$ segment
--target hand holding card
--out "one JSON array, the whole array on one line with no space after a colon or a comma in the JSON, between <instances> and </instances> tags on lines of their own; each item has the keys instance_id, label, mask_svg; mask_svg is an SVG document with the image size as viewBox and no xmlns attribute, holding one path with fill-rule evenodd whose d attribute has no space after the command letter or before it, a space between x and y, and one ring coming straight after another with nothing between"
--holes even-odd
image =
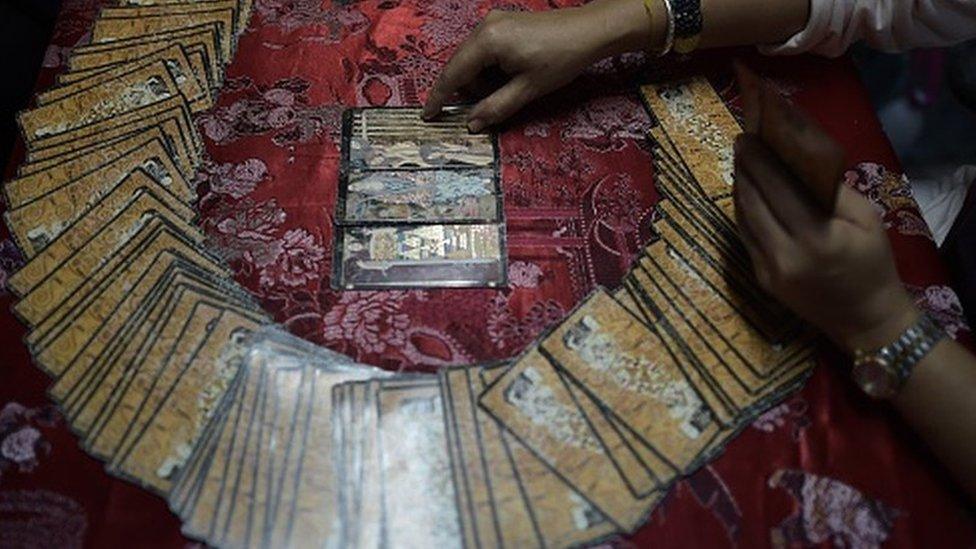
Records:
<instances>
[{"instance_id":1,"label":"hand holding card","mask_svg":"<svg viewBox=\"0 0 976 549\"><path fill-rule=\"evenodd\" d=\"M826 213L832 213L836 203L838 190L846 165L843 149L808 117L767 85L763 84L756 74L740 63L736 63L735 68L742 98L746 132L757 136L779 159L809 192Z\"/></svg>"}]
</instances>

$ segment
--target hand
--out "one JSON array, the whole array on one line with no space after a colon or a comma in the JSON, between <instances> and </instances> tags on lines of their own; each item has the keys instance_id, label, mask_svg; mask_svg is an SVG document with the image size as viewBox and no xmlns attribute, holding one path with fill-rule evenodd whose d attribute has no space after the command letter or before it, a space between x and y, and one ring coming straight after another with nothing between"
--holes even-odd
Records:
<instances>
[{"instance_id":1,"label":"hand","mask_svg":"<svg viewBox=\"0 0 976 549\"><path fill-rule=\"evenodd\" d=\"M841 148L789 103L739 69L747 131L735 142L735 201L738 226L760 286L828 336L845 351L869 350L888 344L917 319L918 312L898 278L890 247L876 210L862 195L842 184L838 187L835 207L830 212L814 200L809 188L822 188L824 177L840 178L834 167L844 165Z\"/></svg>"},{"instance_id":2,"label":"hand","mask_svg":"<svg viewBox=\"0 0 976 549\"><path fill-rule=\"evenodd\" d=\"M492 11L454 53L430 91L424 110L425 119L434 118L453 95L477 84L486 71L498 68L510 78L507 82L475 105L469 115L468 128L475 133L505 120L531 101L572 81L589 65L598 59L649 41L651 31L641 0L598 0L586 6L533 13Z\"/></svg>"}]
</instances>

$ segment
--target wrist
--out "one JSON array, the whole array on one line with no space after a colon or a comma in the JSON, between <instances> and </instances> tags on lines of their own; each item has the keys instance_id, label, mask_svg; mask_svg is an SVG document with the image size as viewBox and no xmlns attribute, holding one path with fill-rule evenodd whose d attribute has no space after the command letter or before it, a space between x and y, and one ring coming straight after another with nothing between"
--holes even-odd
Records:
<instances>
[{"instance_id":1,"label":"wrist","mask_svg":"<svg viewBox=\"0 0 976 549\"><path fill-rule=\"evenodd\" d=\"M890 296L883 298L885 302L883 306L875 307L876 312L866 316L870 319L863 322L835 338L844 351L851 355L858 351L873 351L893 342L909 327L918 321L921 314L907 294L900 287L898 292L893 292Z\"/></svg>"},{"instance_id":2,"label":"wrist","mask_svg":"<svg viewBox=\"0 0 976 549\"><path fill-rule=\"evenodd\" d=\"M594 30L590 50L594 61L611 56L634 51L648 51L657 47L663 42L666 29L666 13L662 0L651 1L652 12L649 16L642 0L596 0L580 8L581 12L589 27Z\"/></svg>"}]
</instances>

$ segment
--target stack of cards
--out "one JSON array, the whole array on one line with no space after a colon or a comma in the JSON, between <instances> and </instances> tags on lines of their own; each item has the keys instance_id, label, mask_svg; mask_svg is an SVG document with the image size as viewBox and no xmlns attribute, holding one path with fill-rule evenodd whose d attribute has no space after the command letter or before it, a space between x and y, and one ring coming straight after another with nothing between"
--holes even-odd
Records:
<instances>
[{"instance_id":1,"label":"stack of cards","mask_svg":"<svg viewBox=\"0 0 976 549\"><path fill-rule=\"evenodd\" d=\"M230 343L269 322L247 293L235 284L226 268L203 248L204 235L193 225L195 192L191 182L203 150L190 114L209 108L251 9L250 0L184 2L173 0L140 0L102 9L92 31L92 43L75 49L57 86L39 95L35 107L17 115L26 146L26 161L15 178L3 185L7 225L27 260L22 269L11 276L7 284L19 299L13 310L30 328L26 341L37 364L54 378L49 391L88 452L106 461L108 470L165 495L236 374L234 363L220 359Z\"/></svg>"},{"instance_id":2,"label":"stack of cards","mask_svg":"<svg viewBox=\"0 0 976 549\"><path fill-rule=\"evenodd\" d=\"M612 534L620 529L581 493L478 404L478 396L508 370L506 363L450 368L437 375L397 375L360 364L271 327L255 331L223 355L221 369L238 371L169 493L170 507L184 520L183 532L217 547L390 547L413 546L452 547L533 547L577 545ZM581 411L572 409L564 421L579 427L585 420ZM633 498L617 500L614 509L622 513ZM582 467L592 474L609 460ZM594 438L583 443L594 449L600 443ZM615 498L610 492L603 492L604 501Z\"/></svg>"},{"instance_id":3,"label":"stack of cards","mask_svg":"<svg viewBox=\"0 0 976 549\"><path fill-rule=\"evenodd\" d=\"M424 122L419 108L371 108L346 111L343 128L342 163L335 232L336 236L333 284L337 289L413 287L494 287L506 283L506 264L502 197L499 186L497 148L493 136L469 134L465 127L465 108L450 107L436 121Z\"/></svg>"}]
</instances>

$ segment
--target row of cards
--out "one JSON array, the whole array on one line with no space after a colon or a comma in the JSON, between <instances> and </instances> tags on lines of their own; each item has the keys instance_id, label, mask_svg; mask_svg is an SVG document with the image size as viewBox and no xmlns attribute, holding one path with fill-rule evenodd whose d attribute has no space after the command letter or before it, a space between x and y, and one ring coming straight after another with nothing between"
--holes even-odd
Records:
<instances>
[{"instance_id":1,"label":"row of cards","mask_svg":"<svg viewBox=\"0 0 976 549\"><path fill-rule=\"evenodd\" d=\"M494 287L506 283L506 264L502 196L499 185L497 148L493 136L469 134L465 125L466 107L448 107L436 121L422 121L420 108L366 108L345 112L339 194L336 210L336 236L333 286L342 289L413 287Z\"/></svg>"},{"instance_id":2,"label":"row of cards","mask_svg":"<svg viewBox=\"0 0 976 549\"><path fill-rule=\"evenodd\" d=\"M9 277L8 286L19 299L12 310L30 328L26 339L36 364L54 378L49 392L88 452L106 462L109 471L165 495L236 374L221 357L229 343L268 323L267 317L244 290L235 284L228 269L204 249L204 234L194 224L196 191L191 182L204 150L190 115L211 107L236 43L251 13L251 0L181 2L174 0L124 0L121 5L103 8L93 25L91 43L74 49L55 87L37 96L35 107L17 115L26 148L26 160L14 179L3 184L7 225L27 260L23 268Z\"/></svg>"},{"instance_id":3,"label":"row of cards","mask_svg":"<svg viewBox=\"0 0 976 549\"><path fill-rule=\"evenodd\" d=\"M659 238L647 246L616 293L598 290L512 362L447 368L436 375L390 375L268 329L253 335L230 360L241 360L240 372L169 497L172 508L184 519L186 533L220 546L451 547L561 547L585 545L639 528L675 482L713 458L750 420L803 383L813 364L810 335L797 320L774 304L755 286L731 215L730 180L726 170L738 124L705 80L643 89L657 123L651 136L661 200L654 226Z\"/></svg>"}]
</instances>

